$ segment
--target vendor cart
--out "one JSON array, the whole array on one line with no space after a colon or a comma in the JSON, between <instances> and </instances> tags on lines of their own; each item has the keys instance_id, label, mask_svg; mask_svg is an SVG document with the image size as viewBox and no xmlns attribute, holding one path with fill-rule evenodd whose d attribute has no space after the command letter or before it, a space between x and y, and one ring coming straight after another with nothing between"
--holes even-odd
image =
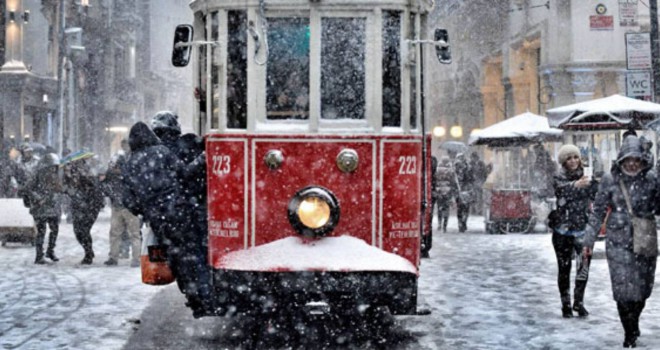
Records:
<instances>
[{"instance_id":1,"label":"vendor cart","mask_svg":"<svg viewBox=\"0 0 660 350\"><path fill-rule=\"evenodd\" d=\"M3 213L0 217L0 240L2 247L9 243L22 243L34 245L35 235L36 231L33 219L29 212L29 209L25 207L22 200L18 198L0 198L0 212Z\"/></svg>"},{"instance_id":2,"label":"vendor cart","mask_svg":"<svg viewBox=\"0 0 660 350\"><path fill-rule=\"evenodd\" d=\"M538 181L535 177L533 166L536 154L531 150L535 145L551 141L560 141L562 130L550 128L546 118L529 112L505 120L482 130L471 134L469 144L474 145L485 145L492 152L493 172L490 176L484 189L485 207L485 227L487 233L522 233L531 232L539 218L534 209L533 201L536 196Z\"/></svg>"}]
</instances>

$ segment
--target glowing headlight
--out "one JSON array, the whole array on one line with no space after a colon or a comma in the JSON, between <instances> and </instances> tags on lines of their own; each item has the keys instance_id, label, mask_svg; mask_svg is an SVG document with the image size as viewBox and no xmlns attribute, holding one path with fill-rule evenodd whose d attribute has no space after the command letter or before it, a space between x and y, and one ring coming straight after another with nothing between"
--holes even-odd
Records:
<instances>
[{"instance_id":1,"label":"glowing headlight","mask_svg":"<svg viewBox=\"0 0 660 350\"><path fill-rule=\"evenodd\" d=\"M337 224L339 219L339 208L338 203L334 195L326 189L319 187L307 187L297 193L289 202L288 211L289 220L296 231L305 236L322 236L332 231Z\"/></svg>"}]
</instances>

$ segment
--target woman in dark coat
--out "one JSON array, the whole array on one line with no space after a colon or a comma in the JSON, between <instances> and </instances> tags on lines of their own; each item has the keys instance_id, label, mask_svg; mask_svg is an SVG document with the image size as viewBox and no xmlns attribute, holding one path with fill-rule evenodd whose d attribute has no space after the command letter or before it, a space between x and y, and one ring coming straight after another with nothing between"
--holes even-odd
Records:
<instances>
[{"instance_id":1,"label":"woman in dark coat","mask_svg":"<svg viewBox=\"0 0 660 350\"><path fill-rule=\"evenodd\" d=\"M61 215L61 211L59 197L62 190L61 182L58 175L59 161L59 157L55 154L46 154L39 162L35 172L35 176L28 181L24 188L24 196L26 196L30 205L30 214L33 216L37 230L37 235L35 243L36 253L35 264L45 264L43 246L46 234L47 224L50 228L50 233L48 241L48 245L45 257L53 261L59 261L54 252L59 229L59 220Z\"/></svg>"},{"instance_id":2,"label":"woman in dark coat","mask_svg":"<svg viewBox=\"0 0 660 350\"><path fill-rule=\"evenodd\" d=\"M561 168L559 172L553 177L553 186L557 200L557 207L550 215L549 226L552 230L552 241L558 264L558 285L562 306L562 316L566 318L573 317L573 310L577 312L580 317L585 317L589 314L583 303L588 277L590 258L583 258L581 254L585 229L587 224L590 203L594 199L597 189L597 183L584 175L579 149L575 145L567 144L561 147L558 154L558 162ZM570 283L570 275L573 253L577 256L576 260L577 266L573 305L571 308Z\"/></svg>"},{"instance_id":3,"label":"woman in dark coat","mask_svg":"<svg viewBox=\"0 0 660 350\"><path fill-rule=\"evenodd\" d=\"M104 205L103 197L98 180L93 175L89 166L84 159L92 156L91 152L64 165L64 186L65 192L70 198L74 233L77 240L84 249L84 257L80 263L86 266L92 264L94 256L92 244L91 229L98 216L100 211Z\"/></svg>"},{"instance_id":4,"label":"woman in dark coat","mask_svg":"<svg viewBox=\"0 0 660 350\"><path fill-rule=\"evenodd\" d=\"M623 142L616 162L612 168L611 174L604 175L594 203L594 210L589 220L584 242L584 254L591 256L596 235L606 215L607 207L612 209L606 223L607 234L606 243L606 252L610 275L613 295L625 333L624 347L636 347L636 341L640 334L639 327L639 318L644 307L646 299L650 297L653 288L656 265L656 258L636 254L633 249L633 236L631 216L628 210L622 186L627 190L634 216L654 220L660 195L657 178L639 138L635 136L627 136Z\"/></svg>"}]
</instances>

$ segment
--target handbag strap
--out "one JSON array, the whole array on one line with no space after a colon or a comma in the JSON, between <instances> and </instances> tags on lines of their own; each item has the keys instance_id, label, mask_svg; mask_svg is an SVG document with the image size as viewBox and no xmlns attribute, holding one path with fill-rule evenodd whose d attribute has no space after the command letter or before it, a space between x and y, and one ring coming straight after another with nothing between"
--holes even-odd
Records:
<instances>
[{"instance_id":1,"label":"handbag strap","mask_svg":"<svg viewBox=\"0 0 660 350\"><path fill-rule=\"evenodd\" d=\"M620 187L623 193L626 204L630 215L633 216L633 212L630 199L629 194L623 182L623 180L619 180Z\"/></svg>"}]
</instances>

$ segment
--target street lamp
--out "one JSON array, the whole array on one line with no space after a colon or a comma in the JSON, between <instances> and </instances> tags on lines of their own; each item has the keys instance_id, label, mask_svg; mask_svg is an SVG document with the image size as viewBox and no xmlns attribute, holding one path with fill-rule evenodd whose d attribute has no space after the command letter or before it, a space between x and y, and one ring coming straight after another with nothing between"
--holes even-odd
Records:
<instances>
[{"instance_id":1,"label":"street lamp","mask_svg":"<svg viewBox=\"0 0 660 350\"><path fill-rule=\"evenodd\" d=\"M433 130L433 134L436 138L440 138L445 136L446 134L446 129L442 126L435 126Z\"/></svg>"},{"instance_id":2,"label":"street lamp","mask_svg":"<svg viewBox=\"0 0 660 350\"><path fill-rule=\"evenodd\" d=\"M450 127L450 135L455 138L461 138L463 135L463 131L461 126L457 125Z\"/></svg>"}]
</instances>

